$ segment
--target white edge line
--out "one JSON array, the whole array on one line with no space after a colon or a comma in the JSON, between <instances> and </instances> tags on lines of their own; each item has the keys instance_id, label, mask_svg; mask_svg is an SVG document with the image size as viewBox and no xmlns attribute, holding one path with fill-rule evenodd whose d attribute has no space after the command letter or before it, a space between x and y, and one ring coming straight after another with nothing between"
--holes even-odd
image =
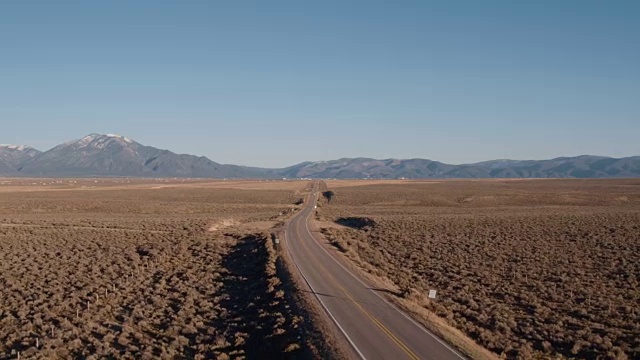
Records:
<instances>
[{"instance_id":1,"label":"white edge line","mask_svg":"<svg viewBox=\"0 0 640 360\"><path fill-rule=\"evenodd\" d=\"M366 284L356 276L336 259L327 249L316 241L314 241L317 245L327 253L334 261L355 279L371 292L381 299L387 304L401 314L424 332L432 337L442 345L453 353L461 359L466 360L466 358L460 354L437 336L427 329L421 324L416 321L408 315L403 311L373 290L371 290L371 286ZM308 221L305 221L305 225L306 229L310 236L315 239L308 226ZM312 212L311 211L305 220L308 220Z\"/></svg>"},{"instance_id":2,"label":"white edge line","mask_svg":"<svg viewBox=\"0 0 640 360\"><path fill-rule=\"evenodd\" d=\"M285 230L285 241L287 245L287 250L294 264L309 287L321 305L332 320L336 324L339 329L356 352L357 352L361 359L366 360L366 358L351 339L347 333L342 327L337 320L330 311L316 292L304 274L299 266L290 250L288 245L287 232L289 226L287 226L287 230ZM306 225L306 218L305 223Z\"/></svg>"}]
</instances>

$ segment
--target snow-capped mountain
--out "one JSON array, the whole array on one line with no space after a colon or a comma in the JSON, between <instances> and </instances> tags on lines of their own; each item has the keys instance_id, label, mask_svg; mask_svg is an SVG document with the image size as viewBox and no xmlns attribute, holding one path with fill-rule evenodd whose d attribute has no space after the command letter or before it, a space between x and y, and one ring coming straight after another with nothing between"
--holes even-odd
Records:
<instances>
[{"instance_id":1,"label":"snow-capped mountain","mask_svg":"<svg viewBox=\"0 0 640 360\"><path fill-rule=\"evenodd\" d=\"M19 169L21 167L29 161L40 154L42 152L27 145L10 145L2 144L0 147L0 159L6 165L2 166L4 167L6 172L6 166L9 166L15 170Z\"/></svg>"},{"instance_id":2,"label":"snow-capped mountain","mask_svg":"<svg viewBox=\"0 0 640 360\"><path fill-rule=\"evenodd\" d=\"M423 159L391 159L381 160L365 158L346 158L330 161L304 162L284 169L264 169L220 164L203 157L180 154L144 145L123 136L111 134L91 134L82 138L64 143L44 152L26 146L10 145L0 145L0 176L80 177L101 176L159 177L245 178L375 178L390 179L405 178L410 179L433 178L570 178L640 177L640 157L614 158L587 155L572 157L564 157L547 160L494 160L471 164L454 165Z\"/></svg>"},{"instance_id":3,"label":"snow-capped mountain","mask_svg":"<svg viewBox=\"0 0 640 360\"><path fill-rule=\"evenodd\" d=\"M143 145L133 140L119 135L109 134L105 135L97 134L91 134L82 138L59 145L41 154L23 166L20 170L21 174L33 176L130 176L153 177L207 177L220 178L246 177L253 174L252 169L231 165L222 165L203 157L188 155L176 154L170 151Z\"/></svg>"}]
</instances>

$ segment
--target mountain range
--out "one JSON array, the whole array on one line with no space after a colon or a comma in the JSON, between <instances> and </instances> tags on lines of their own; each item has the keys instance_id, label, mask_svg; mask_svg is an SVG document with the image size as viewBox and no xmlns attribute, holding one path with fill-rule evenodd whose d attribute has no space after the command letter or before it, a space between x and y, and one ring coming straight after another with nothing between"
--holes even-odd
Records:
<instances>
[{"instance_id":1,"label":"mountain range","mask_svg":"<svg viewBox=\"0 0 640 360\"><path fill-rule=\"evenodd\" d=\"M82 138L65 143L43 152L28 146L0 145L0 176L45 177L172 177L195 178L326 178L349 179L372 178L386 179L463 178L581 178L640 177L640 156L621 158L585 155L573 157L563 157L547 160L494 160L470 164L454 165L423 159L392 159L380 160L365 158L346 158L332 161L306 162L282 169L270 169L221 164L204 157L176 153L141 144L126 137L110 134L91 134Z\"/></svg>"}]
</instances>

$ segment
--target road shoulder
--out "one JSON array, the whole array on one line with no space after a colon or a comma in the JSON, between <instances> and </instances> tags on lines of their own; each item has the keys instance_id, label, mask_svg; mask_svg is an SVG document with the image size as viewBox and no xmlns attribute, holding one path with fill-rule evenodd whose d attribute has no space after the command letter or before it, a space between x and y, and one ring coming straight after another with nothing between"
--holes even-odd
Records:
<instances>
[{"instance_id":1,"label":"road shoulder","mask_svg":"<svg viewBox=\"0 0 640 360\"><path fill-rule=\"evenodd\" d=\"M300 271L296 266L287 248L285 232L292 218L298 214L297 211L293 216L289 218L283 226L274 230L274 235L279 239L278 252L280 261L278 269L282 274L281 278L286 279L286 286L291 290L287 292L294 297L293 301L299 309L298 312L303 314L308 318L313 329L309 329L313 335L322 337L314 343L320 343L326 348L318 349L316 354L319 358L328 359L359 359L355 353L339 331L336 326L329 318L313 294L308 287Z\"/></svg>"},{"instance_id":2,"label":"road shoulder","mask_svg":"<svg viewBox=\"0 0 640 360\"><path fill-rule=\"evenodd\" d=\"M500 359L497 355L482 347L459 330L447 324L445 320L440 318L422 306L424 300L422 295L403 296L400 289L391 281L387 278L375 275L371 271L367 271L366 267L371 265L350 257L341 252L328 241L320 231L320 222L312 216L309 228L316 241L328 251L334 259L350 271L354 275L372 288L381 289L375 293L398 308L398 309L459 352L470 359L485 360L495 360Z\"/></svg>"}]
</instances>

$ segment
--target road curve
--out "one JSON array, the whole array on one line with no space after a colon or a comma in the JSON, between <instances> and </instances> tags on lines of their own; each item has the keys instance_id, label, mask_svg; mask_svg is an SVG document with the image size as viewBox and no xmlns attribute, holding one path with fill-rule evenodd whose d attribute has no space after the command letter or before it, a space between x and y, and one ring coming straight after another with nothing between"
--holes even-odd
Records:
<instances>
[{"instance_id":1,"label":"road curve","mask_svg":"<svg viewBox=\"0 0 640 360\"><path fill-rule=\"evenodd\" d=\"M303 210L293 217L286 228L284 245L289 252L294 263L307 283L310 291L314 293L321 306L351 346L355 357L368 360L379 359L408 359L459 360L465 358L459 354L408 316L392 305L371 289L364 281L348 270L330 253L334 250L327 250L309 230L308 223L314 212L314 207L317 201L318 185L316 184L311 192Z\"/></svg>"}]
</instances>

